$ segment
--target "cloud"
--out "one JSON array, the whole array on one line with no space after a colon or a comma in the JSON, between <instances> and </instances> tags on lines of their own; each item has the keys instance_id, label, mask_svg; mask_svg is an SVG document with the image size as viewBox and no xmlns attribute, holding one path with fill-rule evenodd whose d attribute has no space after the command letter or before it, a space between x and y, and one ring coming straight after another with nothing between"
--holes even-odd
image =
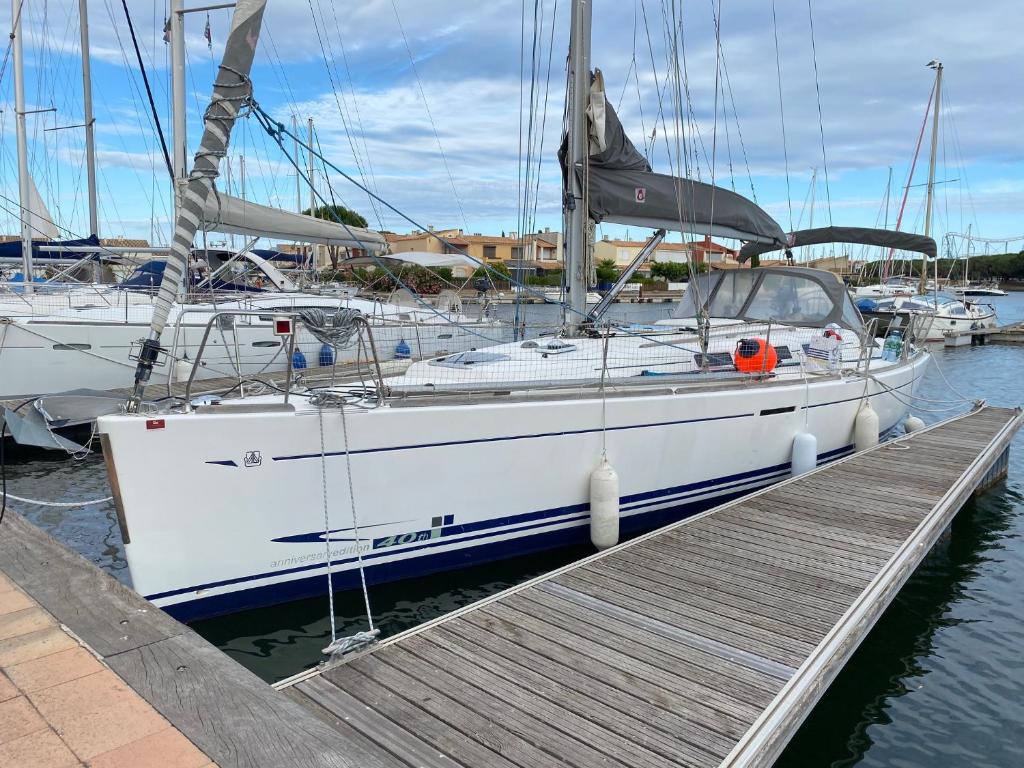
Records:
<instances>
[{"instance_id":1,"label":"cloud","mask_svg":"<svg viewBox=\"0 0 1024 768\"><path fill-rule=\"evenodd\" d=\"M1024 122L1024 37L999 33L1022 19L1016 0L969 4L946 0L908 0L898 3L834 0L814 3L814 51L806 3L777 3L781 101L771 6L759 0L738 0L722 5L721 40L725 69L718 68L711 2L682 5L682 45L690 106L683 116L691 164L706 181L713 144L716 180L748 191L747 165L761 201L780 217L801 206L812 168L818 166L821 202L826 159L833 210L861 224L875 219L889 165L894 167L895 187L904 181L934 78L924 63L934 56L945 62L941 157L952 175L969 179L978 219L1002 227L1008 218L988 215L1020 205L1021 191L995 182L1014 179L1024 165L1018 126ZM520 122L521 72L530 73L532 9L527 7L525 40L521 35L523 6L510 0L471 4L437 0L373 0L345 5L311 0L276 0L268 6L254 73L257 99L280 119L314 116L321 145L329 158L426 223L461 225L463 209L470 228L515 228L520 194ZM665 172L675 145L670 53L662 4L640 0L633 3L595 3L592 62L604 71L610 96L639 147L658 125L653 162ZM160 173L144 102L124 19L117 2L90 6L97 92L103 92L103 119L117 121L117 129L102 124L104 174L124 184L123 172ZM545 86L548 45L552 41L550 89L538 210L545 224L558 224L560 195L554 152L560 134L569 2L542 1L538 86ZM42 13L34 8L26 17L29 60L61 64L60 94L75 111L72 58L77 54L77 2L50 0L45 31ZM250 122L246 141L235 136L232 152L250 155L250 190L274 201L294 198L292 169ZM168 90L162 11L140 0L129 3L160 111L166 113ZM192 139L199 137L198 110L213 73L203 34L205 13L187 16ZM229 11L210 12L215 58L226 37ZM365 196L339 182L336 190L364 211L373 211ZM38 75L30 84L30 100L46 103L55 86L34 95ZM785 197L787 160L791 201Z\"/></svg>"}]
</instances>

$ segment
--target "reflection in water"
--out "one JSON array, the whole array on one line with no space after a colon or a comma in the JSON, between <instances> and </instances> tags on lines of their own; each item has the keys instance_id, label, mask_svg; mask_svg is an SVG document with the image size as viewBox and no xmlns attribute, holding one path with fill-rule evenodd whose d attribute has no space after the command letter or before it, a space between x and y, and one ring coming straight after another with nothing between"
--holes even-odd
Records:
<instances>
[{"instance_id":1,"label":"reflection in water","mask_svg":"<svg viewBox=\"0 0 1024 768\"><path fill-rule=\"evenodd\" d=\"M324 659L319 651L330 643L327 595L284 605L195 622L193 628L227 653L268 680L281 679L315 665ZM407 581L371 586L369 592L376 625L386 637L420 624L590 554L589 548L574 548L526 556L461 570L458 574L442 573ZM335 617L338 635L343 636L367 629L366 611L361 592L349 591L335 595Z\"/></svg>"},{"instance_id":2,"label":"reflection in water","mask_svg":"<svg viewBox=\"0 0 1024 768\"><path fill-rule=\"evenodd\" d=\"M777 768L828 766L839 768L857 764L868 755L881 727L893 724L896 714L912 713L916 700L901 708L898 699L930 686L929 675L949 661L959 665L966 650L938 635L951 630L954 637L973 631L964 625L977 624L983 627L988 622L958 608L960 603L975 600L984 592L986 600L992 600L986 582L992 569L999 569L1005 553L1004 540L1020 513L1012 506L1021 502L1019 495L1007 490L1008 499L998 495L1007 489L998 487L982 499L968 504L954 521L951 535L941 540L899 594L826 693L776 764ZM993 723L994 744L976 743L965 765L976 765L1002 746L1001 727ZM938 743L922 743L913 750L927 755L931 748L945 756L941 763L924 762L919 764L956 765L948 753L948 738ZM974 691L941 691L937 695L950 698L950 707L958 696L985 696L986 680L978 680L970 684ZM1010 606L995 604L987 607L994 612ZM947 649L957 656L942 658ZM903 744L904 753L913 748ZM904 764L919 765L915 760Z\"/></svg>"}]
</instances>

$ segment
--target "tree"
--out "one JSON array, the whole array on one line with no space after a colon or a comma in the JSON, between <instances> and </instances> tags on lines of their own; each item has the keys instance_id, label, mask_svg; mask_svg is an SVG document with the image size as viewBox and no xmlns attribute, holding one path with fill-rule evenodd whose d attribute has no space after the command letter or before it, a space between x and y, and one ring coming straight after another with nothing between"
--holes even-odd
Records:
<instances>
[{"instance_id":1,"label":"tree","mask_svg":"<svg viewBox=\"0 0 1024 768\"><path fill-rule=\"evenodd\" d=\"M332 204L319 206L314 209L307 208L301 212L307 216L311 215L316 218L334 222L339 222L349 226L364 228L368 226L367 220L360 214L342 205ZM338 246L328 246L328 254L334 271L338 270Z\"/></svg>"},{"instance_id":2,"label":"tree","mask_svg":"<svg viewBox=\"0 0 1024 768\"><path fill-rule=\"evenodd\" d=\"M301 212L305 215L313 215L316 218L343 223L349 226L364 228L368 226L367 220L361 214L341 205L333 204L320 206L314 209L312 214L309 207Z\"/></svg>"},{"instance_id":3,"label":"tree","mask_svg":"<svg viewBox=\"0 0 1024 768\"><path fill-rule=\"evenodd\" d=\"M615 260L610 258L599 261L596 267L596 276L598 281L605 282L615 281L619 277L619 272Z\"/></svg>"},{"instance_id":4,"label":"tree","mask_svg":"<svg viewBox=\"0 0 1024 768\"><path fill-rule=\"evenodd\" d=\"M678 282L688 279L690 273L688 264L676 262L656 262L651 265L650 272L653 277L660 277L669 282Z\"/></svg>"}]
</instances>

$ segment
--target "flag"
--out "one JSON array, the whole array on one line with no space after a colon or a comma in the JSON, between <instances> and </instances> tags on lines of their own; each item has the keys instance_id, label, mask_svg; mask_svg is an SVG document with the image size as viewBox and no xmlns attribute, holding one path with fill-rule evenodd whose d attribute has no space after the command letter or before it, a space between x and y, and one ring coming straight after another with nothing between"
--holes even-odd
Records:
<instances>
[{"instance_id":1,"label":"flag","mask_svg":"<svg viewBox=\"0 0 1024 768\"><path fill-rule=\"evenodd\" d=\"M212 37L210 23L209 13L207 13L205 29L204 30L204 36L207 41L209 50L212 50Z\"/></svg>"},{"instance_id":2,"label":"flag","mask_svg":"<svg viewBox=\"0 0 1024 768\"><path fill-rule=\"evenodd\" d=\"M171 22L169 16L165 21L164 29L163 34L163 41L166 43L170 43L171 39Z\"/></svg>"}]
</instances>

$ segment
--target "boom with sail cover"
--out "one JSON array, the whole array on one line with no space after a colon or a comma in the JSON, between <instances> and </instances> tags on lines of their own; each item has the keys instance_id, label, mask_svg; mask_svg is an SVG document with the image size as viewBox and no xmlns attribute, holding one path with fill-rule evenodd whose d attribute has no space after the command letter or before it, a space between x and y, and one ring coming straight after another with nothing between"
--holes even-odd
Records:
<instances>
[{"instance_id":1,"label":"boom with sail cover","mask_svg":"<svg viewBox=\"0 0 1024 768\"><path fill-rule=\"evenodd\" d=\"M352 248L359 248L375 252L383 252L387 247L386 239L380 233L327 220L262 205L224 194L218 193L207 198L203 214L204 219L203 228L208 231L294 241Z\"/></svg>"},{"instance_id":2,"label":"boom with sail cover","mask_svg":"<svg viewBox=\"0 0 1024 768\"><path fill-rule=\"evenodd\" d=\"M738 260L742 263L757 255L773 251L820 244L835 243L844 243L877 246L920 253L929 258L936 258L937 247L933 238L916 234L884 229L830 226L797 231L789 234L784 243L771 243L751 242L744 245L739 252Z\"/></svg>"},{"instance_id":3,"label":"boom with sail cover","mask_svg":"<svg viewBox=\"0 0 1024 768\"><path fill-rule=\"evenodd\" d=\"M598 69L593 76L588 111L590 149L586 169L578 165L574 170L586 190L589 216L593 221L710 235L784 246L785 235L778 223L756 204L729 190L690 179L655 173L647 161L628 138L614 109L605 97L603 77ZM568 173L567 145L564 140L559 155L564 175Z\"/></svg>"}]
</instances>

